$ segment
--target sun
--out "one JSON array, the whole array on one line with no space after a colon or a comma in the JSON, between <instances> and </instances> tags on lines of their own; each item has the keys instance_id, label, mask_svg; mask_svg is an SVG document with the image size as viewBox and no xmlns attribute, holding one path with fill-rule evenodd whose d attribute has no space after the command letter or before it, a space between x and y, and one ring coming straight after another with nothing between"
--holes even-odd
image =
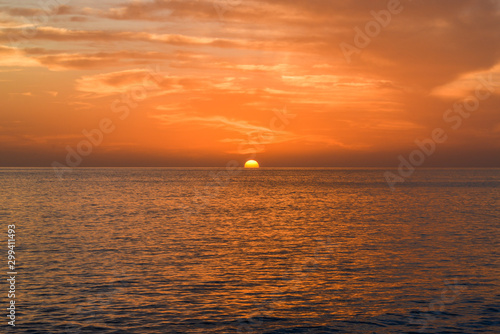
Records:
<instances>
[{"instance_id":1,"label":"sun","mask_svg":"<svg viewBox=\"0 0 500 334\"><path fill-rule=\"evenodd\" d=\"M259 168L259 165L257 161L253 160L249 160L245 163L244 167L247 168Z\"/></svg>"}]
</instances>

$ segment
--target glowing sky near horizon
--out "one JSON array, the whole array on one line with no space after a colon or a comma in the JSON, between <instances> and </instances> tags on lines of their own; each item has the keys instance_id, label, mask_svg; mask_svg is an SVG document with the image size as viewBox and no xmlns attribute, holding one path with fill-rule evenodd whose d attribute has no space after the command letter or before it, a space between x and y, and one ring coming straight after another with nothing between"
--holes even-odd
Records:
<instances>
[{"instance_id":1,"label":"glowing sky near horizon","mask_svg":"<svg viewBox=\"0 0 500 334\"><path fill-rule=\"evenodd\" d=\"M96 140L91 153L82 157L81 166L223 166L233 158L242 163L255 156L262 166L397 166L399 155L406 156L417 147L415 141L431 138L433 129L442 128L448 137L425 162L424 166L500 166L500 1L330 1L324 0L184 1L81 1L55 0L42 10L39 1L0 1L0 166L50 166L53 161L65 163L68 147L75 149L104 119L112 121L111 130ZM483 98L472 112L454 110L454 105L475 98L480 84ZM347 44L358 49L346 56L341 46ZM360 30L367 36L357 38L367 45L356 47L356 37ZM381 31L365 31L370 22ZM390 17L382 15L390 9L395 9Z\"/></svg>"}]
</instances>

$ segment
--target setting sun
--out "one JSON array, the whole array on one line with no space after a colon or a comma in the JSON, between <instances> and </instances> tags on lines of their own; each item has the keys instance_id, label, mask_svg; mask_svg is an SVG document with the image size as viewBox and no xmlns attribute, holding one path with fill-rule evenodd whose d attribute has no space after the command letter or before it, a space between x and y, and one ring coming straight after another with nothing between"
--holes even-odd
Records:
<instances>
[{"instance_id":1,"label":"setting sun","mask_svg":"<svg viewBox=\"0 0 500 334\"><path fill-rule=\"evenodd\" d=\"M244 167L247 168L259 168L259 165L257 161L253 160L249 160L245 163Z\"/></svg>"}]
</instances>

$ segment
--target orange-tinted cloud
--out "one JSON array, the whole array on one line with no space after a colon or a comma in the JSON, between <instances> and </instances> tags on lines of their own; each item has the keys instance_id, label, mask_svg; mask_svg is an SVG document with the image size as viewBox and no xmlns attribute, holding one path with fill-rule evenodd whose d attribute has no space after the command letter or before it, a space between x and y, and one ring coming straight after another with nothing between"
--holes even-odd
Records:
<instances>
[{"instance_id":1,"label":"orange-tinted cloud","mask_svg":"<svg viewBox=\"0 0 500 334\"><path fill-rule=\"evenodd\" d=\"M0 111L4 164L44 164L63 155L66 145L76 145L84 130L96 127L103 118L111 118L117 127L84 163L88 165L134 164L141 157L142 164L203 165L244 157L251 149L238 150L242 145L259 143L257 153L272 164L289 163L297 156L306 165L394 165L398 155L414 149L416 138L426 138L436 126L450 131L448 140L429 164L446 165L447 159L457 165L459 152L464 151L463 164L499 165L500 104L500 2L495 0L396 1L260 0L239 2L211 0L187 1L182 0L115 1L112 6L96 1L76 1L63 5L51 5L44 9L34 0L0 7L0 97L4 102ZM479 102L477 110L462 118L458 131L451 128L459 122L455 105L477 93L490 94ZM275 111L286 107L296 117L272 129ZM356 51L347 55L340 45L356 46ZM397 5L397 12L387 16L389 3ZM150 76L151 69L156 72L156 80ZM481 80L488 80L486 89Z\"/></svg>"}]
</instances>

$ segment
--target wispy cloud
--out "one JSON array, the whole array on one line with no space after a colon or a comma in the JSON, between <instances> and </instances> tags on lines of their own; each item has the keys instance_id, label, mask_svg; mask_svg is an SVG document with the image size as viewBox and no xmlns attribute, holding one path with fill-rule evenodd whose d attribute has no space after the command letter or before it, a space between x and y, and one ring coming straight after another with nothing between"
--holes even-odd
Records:
<instances>
[{"instance_id":1,"label":"wispy cloud","mask_svg":"<svg viewBox=\"0 0 500 334\"><path fill-rule=\"evenodd\" d=\"M271 110L285 104L301 117L288 127L262 139L275 155L304 154L313 149L318 156L342 150L354 155L369 151L372 155L411 145L416 137L426 138L434 127L442 126L443 111L450 107L449 99L463 99L477 87L476 75L500 80L500 7L497 1L444 0L440 1L402 1L404 12L394 17L376 38L370 37L369 45L347 65L339 43L354 43L357 28L363 29L376 12L386 8L388 3L370 0L342 1L318 0L260 0L242 1L225 12L222 21L214 5L214 0L161 0L97 2L74 0L66 6L49 5L45 11L35 2L5 2L0 7L0 94L5 100L0 119L15 118L20 142L31 143L30 136L67 135L67 126L75 133L81 133L82 124L89 126L101 118L117 116L110 109L110 104L138 87L147 89L147 97L109 139L109 144L137 142L145 151L201 154L202 150L237 153L235 148L252 139L253 134L270 132L269 122L274 116ZM497 91L468 122L466 127L446 144L452 147L491 147L500 140L498 112L500 105ZM161 68L161 83L145 79L151 65ZM47 142L36 142L48 151L52 149ZM38 107L31 111L27 104Z\"/></svg>"}]
</instances>

